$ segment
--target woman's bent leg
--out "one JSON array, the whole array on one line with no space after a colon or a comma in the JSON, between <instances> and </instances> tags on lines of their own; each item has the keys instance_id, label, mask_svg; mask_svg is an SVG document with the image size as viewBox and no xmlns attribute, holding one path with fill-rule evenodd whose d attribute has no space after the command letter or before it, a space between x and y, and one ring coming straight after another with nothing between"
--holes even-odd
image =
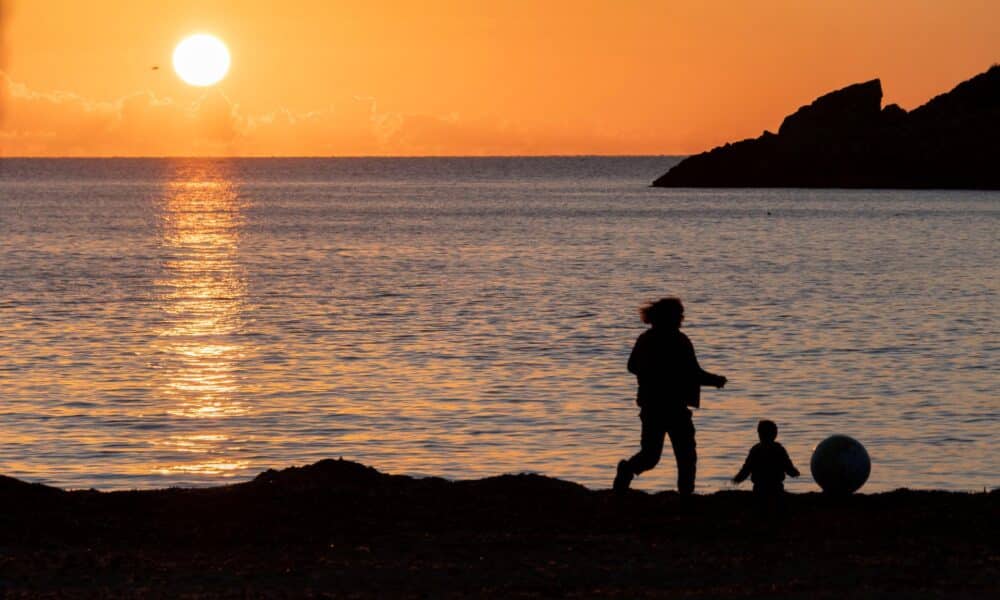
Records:
<instances>
[{"instance_id":1,"label":"woman's bent leg","mask_svg":"<svg viewBox=\"0 0 1000 600\"><path fill-rule=\"evenodd\" d=\"M629 468L633 474L637 475L656 466L661 458L666 432L666 428L660 419L646 417L642 417L641 450L627 461Z\"/></svg>"}]
</instances>

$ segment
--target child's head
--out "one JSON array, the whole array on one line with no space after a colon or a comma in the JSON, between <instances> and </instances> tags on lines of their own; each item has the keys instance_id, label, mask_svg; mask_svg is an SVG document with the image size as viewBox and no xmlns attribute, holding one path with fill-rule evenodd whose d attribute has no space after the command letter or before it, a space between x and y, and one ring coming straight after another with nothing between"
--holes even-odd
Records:
<instances>
[{"instance_id":1,"label":"child's head","mask_svg":"<svg viewBox=\"0 0 1000 600\"><path fill-rule=\"evenodd\" d=\"M667 297L656 301L648 303L640 308L640 315L643 322L653 326L679 327L683 318L684 308L679 298L673 297Z\"/></svg>"},{"instance_id":2,"label":"child's head","mask_svg":"<svg viewBox=\"0 0 1000 600\"><path fill-rule=\"evenodd\" d=\"M759 438L762 442L772 442L776 439L778 430L776 425L773 421L767 420L762 420L758 422L757 430Z\"/></svg>"}]
</instances>

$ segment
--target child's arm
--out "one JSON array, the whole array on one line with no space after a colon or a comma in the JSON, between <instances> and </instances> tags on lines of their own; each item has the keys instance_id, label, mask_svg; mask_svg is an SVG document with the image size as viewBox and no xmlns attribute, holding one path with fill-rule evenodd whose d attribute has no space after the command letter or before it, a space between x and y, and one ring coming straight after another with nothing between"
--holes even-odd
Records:
<instances>
[{"instance_id":1,"label":"child's arm","mask_svg":"<svg viewBox=\"0 0 1000 600\"><path fill-rule=\"evenodd\" d=\"M784 452L785 464L785 471L789 476L794 477L799 477L800 473L798 469L794 466L786 450L782 448Z\"/></svg>"},{"instance_id":2,"label":"child's arm","mask_svg":"<svg viewBox=\"0 0 1000 600\"><path fill-rule=\"evenodd\" d=\"M738 484L746 480L749 476L751 472L751 466L753 454L752 448L741 469L732 479L733 483Z\"/></svg>"}]
</instances>

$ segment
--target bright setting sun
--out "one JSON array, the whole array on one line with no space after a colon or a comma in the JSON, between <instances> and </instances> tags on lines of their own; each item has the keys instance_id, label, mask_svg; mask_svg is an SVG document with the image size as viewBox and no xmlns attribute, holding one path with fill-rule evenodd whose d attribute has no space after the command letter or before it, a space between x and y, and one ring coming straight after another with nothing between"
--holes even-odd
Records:
<instances>
[{"instance_id":1,"label":"bright setting sun","mask_svg":"<svg viewBox=\"0 0 1000 600\"><path fill-rule=\"evenodd\" d=\"M225 44L216 37L206 34L196 34L186 38L179 43L173 52L173 66L179 77L188 84L201 87L214 85L223 79L229 70L230 62L230 54Z\"/></svg>"}]
</instances>

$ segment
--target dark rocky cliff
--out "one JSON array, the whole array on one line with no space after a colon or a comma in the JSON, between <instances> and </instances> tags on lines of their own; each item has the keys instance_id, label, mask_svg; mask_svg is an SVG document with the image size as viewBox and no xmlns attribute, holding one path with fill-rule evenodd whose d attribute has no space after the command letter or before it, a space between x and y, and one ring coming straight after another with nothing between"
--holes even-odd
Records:
<instances>
[{"instance_id":1,"label":"dark rocky cliff","mask_svg":"<svg viewBox=\"0 0 1000 600\"><path fill-rule=\"evenodd\" d=\"M995 66L908 113L895 104L881 108L882 91L879 79L852 85L822 96L784 119L777 134L765 131L759 138L730 143L707 152L687 158L652 183L658 187L812 187L1000 189L1000 64Z\"/></svg>"}]
</instances>

